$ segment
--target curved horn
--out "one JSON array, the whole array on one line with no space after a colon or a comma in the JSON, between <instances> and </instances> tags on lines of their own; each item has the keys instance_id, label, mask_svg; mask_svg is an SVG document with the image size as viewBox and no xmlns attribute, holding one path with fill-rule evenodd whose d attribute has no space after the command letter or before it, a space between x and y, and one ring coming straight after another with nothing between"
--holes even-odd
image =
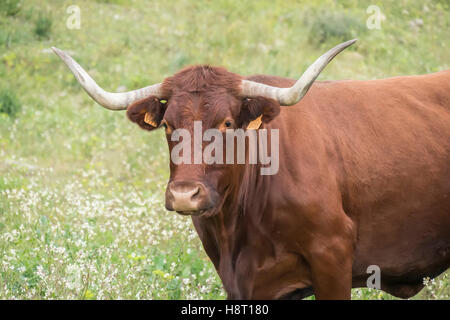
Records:
<instances>
[{"instance_id":1,"label":"curved horn","mask_svg":"<svg viewBox=\"0 0 450 320\"><path fill-rule=\"evenodd\" d=\"M354 39L340 44L327 52L320 57L311 65L308 68L295 84L289 88L283 88L275 87L247 80L242 80L241 87L243 96L248 97L264 96L278 101L281 105L288 106L296 104L307 92L312 84L320 73L335 56L358 40Z\"/></svg>"},{"instance_id":2,"label":"curved horn","mask_svg":"<svg viewBox=\"0 0 450 320\"><path fill-rule=\"evenodd\" d=\"M85 91L91 96L91 98L104 107L111 110L125 110L128 106L137 101L152 95L158 98L162 98L161 83L128 92L118 93L113 93L103 90L73 58L65 52L52 46L52 50L59 56L72 72Z\"/></svg>"}]
</instances>

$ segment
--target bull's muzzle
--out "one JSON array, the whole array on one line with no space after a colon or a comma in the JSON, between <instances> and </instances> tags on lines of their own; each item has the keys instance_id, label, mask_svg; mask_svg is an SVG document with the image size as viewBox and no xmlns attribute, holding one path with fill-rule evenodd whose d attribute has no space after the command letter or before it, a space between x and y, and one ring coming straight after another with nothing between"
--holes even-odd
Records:
<instances>
[{"instance_id":1,"label":"bull's muzzle","mask_svg":"<svg viewBox=\"0 0 450 320\"><path fill-rule=\"evenodd\" d=\"M209 190L203 183L192 181L173 181L168 184L166 191L166 209L170 211L175 211L184 215L200 215L210 209L214 206Z\"/></svg>"}]
</instances>

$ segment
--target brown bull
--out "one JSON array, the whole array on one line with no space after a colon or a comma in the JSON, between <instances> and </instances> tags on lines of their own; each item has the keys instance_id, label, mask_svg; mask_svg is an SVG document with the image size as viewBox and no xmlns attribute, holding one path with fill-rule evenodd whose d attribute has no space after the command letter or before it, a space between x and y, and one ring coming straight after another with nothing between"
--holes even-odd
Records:
<instances>
[{"instance_id":1,"label":"brown bull","mask_svg":"<svg viewBox=\"0 0 450 320\"><path fill-rule=\"evenodd\" d=\"M258 164L170 164L170 178L166 192L166 208L191 215L198 234L222 281L229 299L248 299L300 298L313 294L320 299L349 299L352 287L366 286L368 266L375 265L381 269L381 289L399 297L411 297L423 287L422 278L438 276L450 266L450 70L428 75L391 78L382 80L317 82L311 87L318 74L335 55L355 41L349 41L331 50L316 61L298 81L280 77L259 75L245 78L221 68L206 66L189 67L166 79L162 83L126 93L109 93L102 90L75 61L62 51L54 49L69 67L89 94L104 107L115 110L127 109L128 117L144 129L151 130L164 125L170 152L175 147L171 137L174 130L182 128L192 133L194 120L202 120L203 129L247 128L250 122L262 116L261 129L279 129L279 172L273 175L260 175Z\"/></svg>"}]
</instances>

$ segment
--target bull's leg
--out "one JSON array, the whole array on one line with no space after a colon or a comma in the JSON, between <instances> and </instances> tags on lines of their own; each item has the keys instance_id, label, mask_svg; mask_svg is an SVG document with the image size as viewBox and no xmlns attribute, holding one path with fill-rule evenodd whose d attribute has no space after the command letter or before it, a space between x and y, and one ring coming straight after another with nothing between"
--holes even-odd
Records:
<instances>
[{"instance_id":1,"label":"bull's leg","mask_svg":"<svg viewBox=\"0 0 450 320\"><path fill-rule=\"evenodd\" d=\"M337 204L334 208L324 208L311 212L311 221L315 221L310 227L307 241L304 248L305 257L310 266L312 286L317 299L351 299L353 254L356 237L355 227L353 222Z\"/></svg>"},{"instance_id":2,"label":"bull's leg","mask_svg":"<svg viewBox=\"0 0 450 320\"><path fill-rule=\"evenodd\" d=\"M351 241L344 239L332 239L331 243L315 244L314 248L310 254L309 262L311 267L311 273L314 293L317 299L351 299L352 273L353 248Z\"/></svg>"}]
</instances>

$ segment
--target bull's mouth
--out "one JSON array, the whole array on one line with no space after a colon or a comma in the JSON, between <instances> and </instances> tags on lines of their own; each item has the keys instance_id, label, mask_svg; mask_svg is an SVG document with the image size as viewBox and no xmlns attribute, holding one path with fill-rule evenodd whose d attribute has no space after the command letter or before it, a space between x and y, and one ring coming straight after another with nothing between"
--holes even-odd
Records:
<instances>
[{"instance_id":1,"label":"bull's mouth","mask_svg":"<svg viewBox=\"0 0 450 320\"><path fill-rule=\"evenodd\" d=\"M210 208L208 209L203 209L195 211L176 211L178 214L186 216L197 216L197 217L201 216L205 214L212 209Z\"/></svg>"}]
</instances>

